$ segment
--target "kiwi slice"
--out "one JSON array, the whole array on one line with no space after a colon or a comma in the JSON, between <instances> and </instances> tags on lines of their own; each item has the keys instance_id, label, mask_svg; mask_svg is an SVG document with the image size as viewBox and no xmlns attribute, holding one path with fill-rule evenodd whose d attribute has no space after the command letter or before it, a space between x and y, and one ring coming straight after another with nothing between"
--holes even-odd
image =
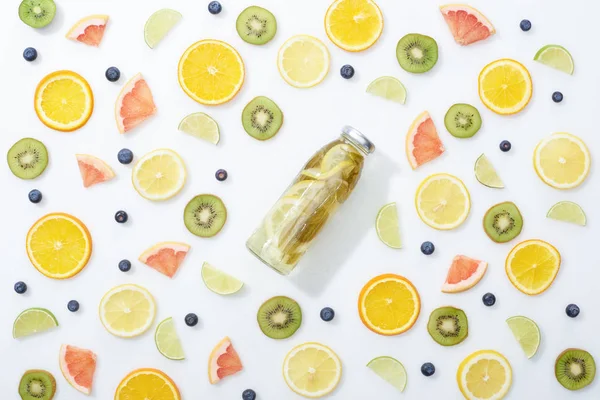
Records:
<instances>
[{"instance_id":1,"label":"kiwi slice","mask_svg":"<svg viewBox=\"0 0 600 400\"><path fill-rule=\"evenodd\" d=\"M227 219L227 210L224 204L220 198L211 194L202 194L196 196L191 200L187 204L184 211L184 222L187 229L196 236L203 237L212 237L219 233L223 227Z\"/></svg>"},{"instance_id":2,"label":"kiwi slice","mask_svg":"<svg viewBox=\"0 0 600 400\"><path fill-rule=\"evenodd\" d=\"M498 243L505 243L517 237L521 232L523 225L523 218L517 206L511 202L504 202L492 206L486 213L483 220L483 226L486 233L491 240Z\"/></svg>"},{"instance_id":3,"label":"kiwi slice","mask_svg":"<svg viewBox=\"0 0 600 400\"><path fill-rule=\"evenodd\" d=\"M559 383L568 390L579 390L589 385L594 380L596 369L594 358L586 351L581 349L571 348L562 352L557 358L555 365L555 376Z\"/></svg>"},{"instance_id":4,"label":"kiwi slice","mask_svg":"<svg viewBox=\"0 0 600 400\"><path fill-rule=\"evenodd\" d=\"M264 96L258 96L247 104L242 113L242 123L243 127L248 134L254 138L260 140L268 140L277 134L283 123L283 114L281 110L274 101Z\"/></svg>"},{"instance_id":5,"label":"kiwi slice","mask_svg":"<svg viewBox=\"0 0 600 400\"><path fill-rule=\"evenodd\" d=\"M265 335L273 339L284 339L290 337L297 331L301 324L302 320L302 313L299 304L291 298L283 296L276 296L263 303L259 309L257 315L257 320L260 328Z\"/></svg>"},{"instance_id":6,"label":"kiwi slice","mask_svg":"<svg viewBox=\"0 0 600 400\"><path fill-rule=\"evenodd\" d=\"M52 374L43 370L28 370L23 375L19 384L19 393L22 400L50 400L53 398L56 391L56 381Z\"/></svg>"},{"instance_id":7,"label":"kiwi slice","mask_svg":"<svg viewBox=\"0 0 600 400\"><path fill-rule=\"evenodd\" d=\"M446 113L444 123L449 133L455 137L460 138L469 138L475 135L480 129L482 122L481 117L477 109L473 105L459 103L452 106L450 108Z\"/></svg>"},{"instance_id":8,"label":"kiwi slice","mask_svg":"<svg viewBox=\"0 0 600 400\"><path fill-rule=\"evenodd\" d=\"M439 344L445 346L452 346L461 343L468 335L468 321L465 313L460 309L450 306L436 308L431 314L428 322L427 329L431 337Z\"/></svg>"},{"instance_id":9,"label":"kiwi slice","mask_svg":"<svg viewBox=\"0 0 600 400\"><path fill-rule=\"evenodd\" d=\"M423 34L412 33L404 36L397 42L396 55L397 59L401 67L408 72L415 73L423 73L428 71L434 67L438 59L438 46L436 41L432 38Z\"/></svg>"},{"instance_id":10,"label":"kiwi slice","mask_svg":"<svg viewBox=\"0 0 600 400\"><path fill-rule=\"evenodd\" d=\"M275 16L269 11L261 7L255 6L250 6L241 12L236 21L236 29L239 35L245 42L256 45L262 45L268 43L275 36L277 29L277 24Z\"/></svg>"},{"instance_id":11,"label":"kiwi slice","mask_svg":"<svg viewBox=\"0 0 600 400\"><path fill-rule=\"evenodd\" d=\"M19 17L24 23L34 28L41 28L46 26L51 23L55 16L56 12L56 6L54 0L23 0L19 7Z\"/></svg>"},{"instance_id":12,"label":"kiwi slice","mask_svg":"<svg viewBox=\"0 0 600 400\"><path fill-rule=\"evenodd\" d=\"M9 150L7 156L7 162L12 173L19 178L24 179L33 179L42 174L48 163L48 154L47 149L43 143L33 138L23 138L14 144Z\"/></svg>"}]
</instances>

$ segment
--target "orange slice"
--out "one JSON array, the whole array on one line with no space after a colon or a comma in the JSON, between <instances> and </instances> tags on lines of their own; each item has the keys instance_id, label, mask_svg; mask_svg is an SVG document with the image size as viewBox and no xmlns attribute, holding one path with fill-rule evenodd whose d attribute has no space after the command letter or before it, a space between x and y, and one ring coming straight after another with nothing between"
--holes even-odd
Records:
<instances>
[{"instance_id":1,"label":"orange slice","mask_svg":"<svg viewBox=\"0 0 600 400\"><path fill-rule=\"evenodd\" d=\"M553 245L541 240L527 240L516 245L507 256L505 268L508 278L515 287L522 292L528 295L536 295L540 294L549 288L552 284L558 273L561 263L561 257L559 252Z\"/></svg>"},{"instance_id":2,"label":"orange slice","mask_svg":"<svg viewBox=\"0 0 600 400\"><path fill-rule=\"evenodd\" d=\"M333 43L344 50L357 52L362 51L372 46L379 38L383 30L383 14L375 2L371 0L336 0L329 7L325 16L325 24L326 34Z\"/></svg>"},{"instance_id":3,"label":"orange slice","mask_svg":"<svg viewBox=\"0 0 600 400\"><path fill-rule=\"evenodd\" d=\"M92 46L98 47L102 40L106 25L109 19L109 15L90 15L78 21L69 31L66 35L66 38Z\"/></svg>"},{"instance_id":4,"label":"orange slice","mask_svg":"<svg viewBox=\"0 0 600 400\"><path fill-rule=\"evenodd\" d=\"M456 293L468 290L479 282L483 277L487 269L487 262L476 260L463 255L458 255L453 260L452 264L449 269L447 275L446 280L442 287L441 291L447 293Z\"/></svg>"},{"instance_id":5,"label":"orange slice","mask_svg":"<svg viewBox=\"0 0 600 400\"><path fill-rule=\"evenodd\" d=\"M96 354L89 350L69 345L62 345L60 349L59 361L61 372L70 385L77 390L87 395L91 393L96 365Z\"/></svg>"},{"instance_id":6,"label":"orange slice","mask_svg":"<svg viewBox=\"0 0 600 400\"><path fill-rule=\"evenodd\" d=\"M171 278L175 275L188 252L190 248L190 246L184 243L174 242L163 242L155 245L145 251L140 255L139 260L150 267L163 274Z\"/></svg>"},{"instance_id":7,"label":"orange slice","mask_svg":"<svg viewBox=\"0 0 600 400\"><path fill-rule=\"evenodd\" d=\"M152 93L141 73L139 73L131 78L123 88L119 95L115 104L115 116L118 128L120 133L128 132L156 113L157 109L154 102Z\"/></svg>"},{"instance_id":8,"label":"orange slice","mask_svg":"<svg viewBox=\"0 0 600 400\"><path fill-rule=\"evenodd\" d=\"M530 74L526 67L514 60L510 59L499 59L485 66L480 73L478 80L479 97L486 107L498 114L503 115L508 115L517 113L523 110L528 104L532 96L533 90L533 85Z\"/></svg>"},{"instance_id":9,"label":"orange slice","mask_svg":"<svg viewBox=\"0 0 600 400\"><path fill-rule=\"evenodd\" d=\"M414 170L420 166L435 159L444 153L445 149L439 137L435 126L427 110L418 116L412 124L409 129L406 140L406 152L409 163Z\"/></svg>"},{"instance_id":10,"label":"orange slice","mask_svg":"<svg viewBox=\"0 0 600 400\"><path fill-rule=\"evenodd\" d=\"M149 368L136 369L130 373L121 381L116 390L114 400L181 400L181 395L175 383L170 377L160 370Z\"/></svg>"},{"instance_id":11,"label":"orange slice","mask_svg":"<svg viewBox=\"0 0 600 400\"><path fill-rule=\"evenodd\" d=\"M96 184L110 180L115 177L115 174L108 164L95 156L84 154L76 154L78 164L83 182L84 187L89 187Z\"/></svg>"},{"instance_id":12,"label":"orange slice","mask_svg":"<svg viewBox=\"0 0 600 400\"><path fill-rule=\"evenodd\" d=\"M440 7L440 10L457 43L464 46L486 39L495 33L495 29L489 20L480 12L474 8L463 4L448 4Z\"/></svg>"},{"instance_id":13,"label":"orange slice","mask_svg":"<svg viewBox=\"0 0 600 400\"><path fill-rule=\"evenodd\" d=\"M209 380L211 384L214 384L226 377L237 373L242 370L243 367L240 359L229 338L225 337L222 341L218 343L212 351L209 359L208 370Z\"/></svg>"}]
</instances>

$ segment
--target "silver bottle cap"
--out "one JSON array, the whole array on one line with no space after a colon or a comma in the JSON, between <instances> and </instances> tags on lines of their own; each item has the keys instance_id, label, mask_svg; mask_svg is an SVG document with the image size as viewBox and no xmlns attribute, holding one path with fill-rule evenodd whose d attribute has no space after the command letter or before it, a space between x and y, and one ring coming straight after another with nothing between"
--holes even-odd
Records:
<instances>
[{"instance_id":1,"label":"silver bottle cap","mask_svg":"<svg viewBox=\"0 0 600 400\"><path fill-rule=\"evenodd\" d=\"M366 154L372 154L375 150L375 145L366 137L362 133L356 129L350 126L344 126L342 129L342 136L351 142Z\"/></svg>"}]
</instances>

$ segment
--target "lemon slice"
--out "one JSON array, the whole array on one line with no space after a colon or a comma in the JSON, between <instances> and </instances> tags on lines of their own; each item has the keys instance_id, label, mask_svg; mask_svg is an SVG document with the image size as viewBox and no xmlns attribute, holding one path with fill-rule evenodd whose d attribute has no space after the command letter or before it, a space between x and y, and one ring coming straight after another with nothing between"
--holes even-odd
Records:
<instances>
[{"instance_id":1,"label":"lemon slice","mask_svg":"<svg viewBox=\"0 0 600 400\"><path fill-rule=\"evenodd\" d=\"M517 244L510 252L507 257L505 268L508 278L515 287L522 292L529 295L537 295L545 291L550 287L559 271L561 262L561 256L557 249L549 243L539 240L529 240Z\"/></svg>"},{"instance_id":2,"label":"lemon slice","mask_svg":"<svg viewBox=\"0 0 600 400\"><path fill-rule=\"evenodd\" d=\"M278 66L279 72L283 79L289 84L295 87L302 88L306 88L314 86L321 82L326 76L329 70L330 60L329 52L324 44L318 39L314 37L306 35L298 35L292 37L285 42L279 50L278 57Z\"/></svg>"},{"instance_id":3,"label":"lemon slice","mask_svg":"<svg viewBox=\"0 0 600 400\"><path fill-rule=\"evenodd\" d=\"M566 73L572 75L574 71L574 62L572 57L566 48L558 45L551 44L543 47L534 55L534 60L551 67Z\"/></svg>"},{"instance_id":4,"label":"lemon slice","mask_svg":"<svg viewBox=\"0 0 600 400\"><path fill-rule=\"evenodd\" d=\"M532 358L536 353L539 347L541 340L541 335L538 325L532 320L523 316L515 316L507 319L506 321L514 336L521 346L527 358Z\"/></svg>"},{"instance_id":5,"label":"lemon slice","mask_svg":"<svg viewBox=\"0 0 600 400\"><path fill-rule=\"evenodd\" d=\"M354 164L358 158L362 158L352 146L347 144L338 144L331 148L324 156L321 162L320 170L324 173L329 171L338 166L342 163L350 163ZM345 164L344 167L348 167Z\"/></svg>"},{"instance_id":6,"label":"lemon slice","mask_svg":"<svg viewBox=\"0 0 600 400\"><path fill-rule=\"evenodd\" d=\"M157 149L143 156L136 164L132 172L132 179L133 185L137 192L144 198L155 201L159 201L166 200L176 195L184 186L186 179L186 169L182 159L175 151L168 149Z\"/></svg>"},{"instance_id":7,"label":"lemon slice","mask_svg":"<svg viewBox=\"0 0 600 400\"><path fill-rule=\"evenodd\" d=\"M497 173L494 167L487 157L483 153L476 161L474 170L476 178L479 182L485 186L492 188L496 188L500 189L505 187L503 182Z\"/></svg>"},{"instance_id":8,"label":"lemon slice","mask_svg":"<svg viewBox=\"0 0 600 400\"><path fill-rule=\"evenodd\" d=\"M244 283L230 275L219 270L208 263L204 262L201 272L203 281L207 288L215 293L222 295L229 295L238 292L243 287Z\"/></svg>"},{"instance_id":9,"label":"lemon slice","mask_svg":"<svg viewBox=\"0 0 600 400\"><path fill-rule=\"evenodd\" d=\"M547 218L555 219L555 220L572 223L583 226L585 226L587 221L586 216L582 208L577 204L573 202L567 201L562 201L557 203L551 207L547 214Z\"/></svg>"},{"instance_id":10,"label":"lemon slice","mask_svg":"<svg viewBox=\"0 0 600 400\"><path fill-rule=\"evenodd\" d=\"M58 326L59 325L57 320L53 313L46 309L40 308L29 308L18 315L13 324L13 338L19 338L43 332Z\"/></svg>"},{"instance_id":11,"label":"lemon slice","mask_svg":"<svg viewBox=\"0 0 600 400\"><path fill-rule=\"evenodd\" d=\"M336 0L329 7L325 16L325 26L327 35L334 44L344 50L351 51L362 51L372 46L379 38L383 30L383 14L375 2L371 0Z\"/></svg>"},{"instance_id":12,"label":"lemon slice","mask_svg":"<svg viewBox=\"0 0 600 400\"><path fill-rule=\"evenodd\" d=\"M160 322L155 331L155 343L159 352L168 359L175 360L182 360L186 358L180 341L175 328L175 324L172 318L170 317Z\"/></svg>"},{"instance_id":13,"label":"lemon slice","mask_svg":"<svg viewBox=\"0 0 600 400\"><path fill-rule=\"evenodd\" d=\"M531 99L533 88L531 77L527 68L515 60L507 59L501 59L491 63L484 67L479 76L479 96L484 105L494 112L504 115L514 114L525 108Z\"/></svg>"},{"instance_id":14,"label":"lemon slice","mask_svg":"<svg viewBox=\"0 0 600 400\"><path fill-rule=\"evenodd\" d=\"M328 347L318 343L308 342L299 345L295 347L286 355L283 365L283 375L286 383L291 390L300 395L311 398L317 398L322 397L332 392L336 387L341 379L342 367L339 357Z\"/></svg>"},{"instance_id":15,"label":"lemon slice","mask_svg":"<svg viewBox=\"0 0 600 400\"><path fill-rule=\"evenodd\" d=\"M396 78L388 76L384 76L376 79L369 84L366 90L367 93L392 101L402 104L405 104L407 95L404 85Z\"/></svg>"},{"instance_id":16,"label":"lemon slice","mask_svg":"<svg viewBox=\"0 0 600 400\"><path fill-rule=\"evenodd\" d=\"M288 197L301 197L305 195L309 196L314 191L319 191L325 188L326 184L324 181L312 180L303 180L294 184L286 191L285 196ZM317 179L319 175L319 172L311 171L307 175Z\"/></svg>"},{"instance_id":17,"label":"lemon slice","mask_svg":"<svg viewBox=\"0 0 600 400\"><path fill-rule=\"evenodd\" d=\"M382 207L378 213L376 220L376 229L379 239L388 246L395 249L400 249L402 246L399 228L396 203L391 203Z\"/></svg>"},{"instance_id":18,"label":"lemon slice","mask_svg":"<svg viewBox=\"0 0 600 400\"><path fill-rule=\"evenodd\" d=\"M459 366L457 373L457 380L459 388L466 399L471 400L499 400L505 397L511 387L512 381L512 370L509 362L503 355L493 350L482 350L473 353L464 359Z\"/></svg>"},{"instance_id":19,"label":"lemon slice","mask_svg":"<svg viewBox=\"0 0 600 400\"><path fill-rule=\"evenodd\" d=\"M182 14L174 10L165 8L158 11L151 15L147 21L144 28L144 38L146 43L150 48L154 48L169 32L182 18Z\"/></svg>"},{"instance_id":20,"label":"lemon slice","mask_svg":"<svg viewBox=\"0 0 600 400\"><path fill-rule=\"evenodd\" d=\"M367 366L379 376L392 385L401 392L403 392L406 386L407 380L407 374L403 365L397 360L391 357L385 356L381 356L370 361Z\"/></svg>"},{"instance_id":21,"label":"lemon slice","mask_svg":"<svg viewBox=\"0 0 600 400\"><path fill-rule=\"evenodd\" d=\"M421 220L431 227L440 230L448 230L453 229L461 225L466 219L470 210L470 196L468 191L463 182L453 175L443 173L431 175L422 182L417 190L415 201L418 214Z\"/></svg>"},{"instance_id":22,"label":"lemon slice","mask_svg":"<svg viewBox=\"0 0 600 400\"><path fill-rule=\"evenodd\" d=\"M556 133L539 142L534 152L534 167L537 174L546 184L558 189L570 189L579 186L586 178L590 170L591 164L591 156L587 147L581 139L569 133Z\"/></svg>"},{"instance_id":23,"label":"lemon slice","mask_svg":"<svg viewBox=\"0 0 600 400\"><path fill-rule=\"evenodd\" d=\"M129 338L138 336L148 330L153 323L156 311L154 299L150 293L144 288L140 286L132 284L125 284L113 288L106 293L101 300L99 307L99 313L101 321L108 332L118 337Z\"/></svg>"},{"instance_id":24,"label":"lemon slice","mask_svg":"<svg viewBox=\"0 0 600 400\"><path fill-rule=\"evenodd\" d=\"M311 201L311 199L285 196L278 201L265 220L265 229L268 237L271 238L277 242L279 235L287 230L287 226L293 223L303 212L303 205Z\"/></svg>"},{"instance_id":25,"label":"lemon slice","mask_svg":"<svg viewBox=\"0 0 600 400\"><path fill-rule=\"evenodd\" d=\"M215 120L205 113L199 112L198 113L194 113L187 116L180 122L178 129L183 132L207 141L215 145L220 141L220 133L218 125Z\"/></svg>"}]
</instances>

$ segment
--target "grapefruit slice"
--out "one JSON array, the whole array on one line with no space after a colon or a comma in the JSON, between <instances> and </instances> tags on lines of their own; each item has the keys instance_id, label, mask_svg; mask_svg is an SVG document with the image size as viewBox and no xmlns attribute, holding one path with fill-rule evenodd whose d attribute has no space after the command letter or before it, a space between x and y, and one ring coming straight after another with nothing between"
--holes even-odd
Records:
<instances>
[{"instance_id":1,"label":"grapefruit slice","mask_svg":"<svg viewBox=\"0 0 600 400\"><path fill-rule=\"evenodd\" d=\"M82 393L88 395L91 393L94 374L96 367L96 354L89 350L69 345L62 345L60 351L59 360L61 372L70 385Z\"/></svg>"},{"instance_id":2,"label":"grapefruit slice","mask_svg":"<svg viewBox=\"0 0 600 400\"><path fill-rule=\"evenodd\" d=\"M98 47L103 37L106 25L109 19L109 15L90 15L80 20L70 29L66 35L66 38L92 46Z\"/></svg>"},{"instance_id":3,"label":"grapefruit slice","mask_svg":"<svg viewBox=\"0 0 600 400\"><path fill-rule=\"evenodd\" d=\"M437 131L429 113L426 110L417 117L409 129L406 140L406 152L409 163L414 170L420 166L435 159L444 153L445 149L438 135Z\"/></svg>"},{"instance_id":4,"label":"grapefruit slice","mask_svg":"<svg viewBox=\"0 0 600 400\"><path fill-rule=\"evenodd\" d=\"M156 113L157 109L155 105L151 91L141 73L139 73L131 78L123 88L115 104L115 116L118 128L120 133L128 132Z\"/></svg>"},{"instance_id":5,"label":"grapefruit slice","mask_svg":"<svg viewBox=\"0 0 600 400\"><path fill-rule=\"evenodd\" d=\"M212 351L209 360L209 380L212 385L216 383L225 377L232 375L242 370L243 367L240 359L229 338L225 337L222 341L218 343Z\"/></svg>"},{"instance_id":6,"label":"grapefruit slice","mask_svg":"<svg viewBox=\"0 0 600 400\"><path fill-rule=\"evenodd\" d=\"M111 168L102 160L94 156L85 154L76 154L76 157L83 182L83 186L87 188L96 184L110 180L115 177L115 174Z\"/></svg>"},{"instance_id":7,"label":"grapefruit slice","mask_svg":"<svg viewBox=\"0 0 600 400\"><path fill-rule=\"evenodd\" d=\"M448 4L440 7L440 10L453 35L456 42L461 45L464 46L486 39L495 33L495 29L489 20L479 11L469 6L461 4Z\"/></svg>"},{"instance_id":8,"label":"grapefruit slice","mask_svg":"<svg viewBox=\"0 0 600 400\"><path fill-rule=\"evenodd\" d=\"M184 243L174 242L163 242L155 245L143 252L138 260L159 272L171 278L175 275L188 252L190 248L190 246Z\"/></svg>"},{"instance_id":9,"label":"grapefruit slice","mask_svg":"<svg viewBox=\"0 0 600 400\"><path fill-rule=\"evenodd\" d=\"M445 283L442 286L442 292L447 293L456 293L468 290L479 282L483 277L487 269L487 262L473 259L463 255L458 255L453 260L452 264L449 268Z\"/></svg>"}]
</instances>

